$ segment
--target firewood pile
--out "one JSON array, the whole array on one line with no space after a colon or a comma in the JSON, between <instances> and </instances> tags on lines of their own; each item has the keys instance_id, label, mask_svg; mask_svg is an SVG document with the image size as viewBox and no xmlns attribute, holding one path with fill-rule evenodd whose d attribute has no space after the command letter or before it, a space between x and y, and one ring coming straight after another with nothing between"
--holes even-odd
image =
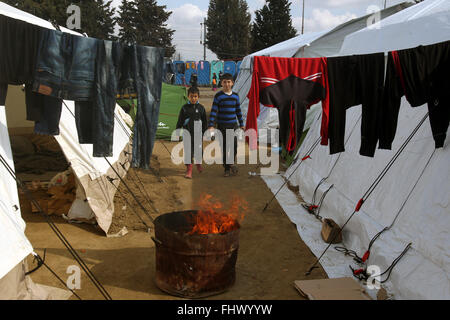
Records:
<instances>
[{"instance_id":1,"label":"firewood pile","mask_svg":"<svg viewBox=\"0 0 450 320\"><path fill-rule=\"evenodd\" d=\"M21 205L21 209L22 213L39 213L40 209L45 213L49 215L58 215L67 214L76 196L75 178L73 172L68 170L58 174L49 182L34 181L25 184L27 188L28 192L32 199L29 199L23 190L19 190L19 197ZM39 204L37 205L33 204L32 198Z\"/></svg>"}]
</instances>

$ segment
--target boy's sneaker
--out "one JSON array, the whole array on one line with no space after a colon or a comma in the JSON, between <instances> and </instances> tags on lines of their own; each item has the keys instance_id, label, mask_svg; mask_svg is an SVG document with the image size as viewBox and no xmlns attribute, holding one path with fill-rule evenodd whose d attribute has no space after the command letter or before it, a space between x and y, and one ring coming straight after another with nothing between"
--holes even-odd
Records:
<instances>
[{"instance_id":1,"label":"boy's sneaker","mask_svg":"<svg viewBox=\"0 0 450 320\"><path fill-rule=\"evenodd\" d=\"M237 175L238 171L238 169L236 165L232 165L234 166L231 166L231 174L233 175Z\"/></svg>"},{"instance_id":2,"label":"boy's sneaker","mask_svg":"<svg viewBox=\"0 0 450 320\"><path fill-rule=\"evenodd\" d=\"M230 175L230 170L225 170L224 175L224 177L229 177Z\"/></svg>"}]
</instances>

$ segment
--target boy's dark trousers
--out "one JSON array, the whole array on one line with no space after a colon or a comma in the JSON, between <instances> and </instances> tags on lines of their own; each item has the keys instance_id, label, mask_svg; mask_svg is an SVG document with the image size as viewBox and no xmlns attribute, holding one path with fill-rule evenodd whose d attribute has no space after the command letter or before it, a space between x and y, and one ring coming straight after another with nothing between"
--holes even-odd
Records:
<instances>
[{"instance_id":1,"label":"boy's dark trousers","mask_svg":"<svg viewBox=\"0 0 450 320\"><path fill-rule=\"evenodd\" d=\"M232 165L236 162L237 149L237 138L234 134L234 132L236 125L221 125L219 123L218 128L222 135L222 140L221 147L223 158L223 165L225 169L225 171L229 171L230 170ZM231 154L232 151L233 153L233 162L234 163L230 164L226 162L227 156L227 154ZM227 139L226 130L228 129L233 131L233 136L229 138L231 139L229 140L233 139L233 143ZM233 148L233 150L230 149Z\"/></svg>"}]
</instances>

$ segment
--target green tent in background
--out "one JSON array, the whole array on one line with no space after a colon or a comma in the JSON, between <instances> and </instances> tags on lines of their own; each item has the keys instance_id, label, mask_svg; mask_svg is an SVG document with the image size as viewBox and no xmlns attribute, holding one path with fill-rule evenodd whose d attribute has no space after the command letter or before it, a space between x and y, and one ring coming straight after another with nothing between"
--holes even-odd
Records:
<instances>
[{"instance_id":1,"label":"green tent in background","mask_svg":"<svg viewBox=\"0 0 450 320\"><path fill-rule=\"evenodd\" d=\"M187 95L187 91L186 87L167 84L163 82L162 87L162 92L160 106L160 110L158 122L158 127L156 135L156 139L163 139L170 140L172 132L175 130L179 112L182 106L188 102ZM125 99L117 99L117 103L128 112L134 121L136 113L137 99Z\"/></svg>"}]
</instances>

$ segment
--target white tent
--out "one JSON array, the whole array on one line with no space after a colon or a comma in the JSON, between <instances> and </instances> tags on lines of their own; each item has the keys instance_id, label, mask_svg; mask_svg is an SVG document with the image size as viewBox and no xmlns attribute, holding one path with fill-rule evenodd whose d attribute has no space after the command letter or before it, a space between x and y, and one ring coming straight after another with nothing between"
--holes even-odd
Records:
<instances>
[{"instance_id":1,"label":"white tent","mask_svg":"<svg viewBox=\"0 0 450 320\"><path fill-rule=\"evenodd\" d=\"M444 148L435 149L429 121L426 120L385 176L346 226L343 233L344 245L362 256L368 248L370 240L385 227L393 226L374 242L368 264L378 266L382 272L386 270L408 244L412 242L412 247L396 265L384 286L395 299L450 299L450 232L450 141L448 132ZM317 146L309 158L300 164L295 163L287 170L286 177L292 176L289 183L298 187L303 200L310 203L315 190L322 178L329 177L317 188L316 201L331 187L324 199L320 212L321 217L329 217L342 226L352 213L356 205L427 112L426 105L413 109L403 97L398 122L397 133L391 150L377 150L374 158L359 156L361 107L356 105L347 111L345 152L330 156L328 146ZM378 29L364 29L346 37L341 52L345 54L383 52L450 40L450 2L441 0L427 0L386 19ZM321 224L301 206L295 196L286 188L276 196L292 221L297 224L299 234L317 257L327 247L320 237ZM350 264L354 268L359 268L353 261L331 247L320 261L330 278L351 276ZM319 137L321 123L319 118L313 124L298 153L301 159ZM281 186L282 180L266 176L265 180L274 192ZM381 279L387 278L387 273Z\"/></svg>"},{"instance_id":2,"label":"white tent","mask_svg":"<svg viewBox=\"0 0 450 320\"><path fill-rule=\"evenodd\" d=\"M131 132L125 123L122 117L126 116L120 107L116 104L113 146L113 156L108 158L94 158L92 145L85 144L79 145L74 113L74 101L64 101L60 122L60 135L55 137L60 146L76 177L77 183L77 197L67 215L68 219L96 220L106 234L111 224L114 208L113 200L116 188L107 180L107 176L118 178L106 160L108 160L120 175L124 176L130 165L127 160L128 156L127 152L131 152L130 138ZM30 289L34 286L29 278L24 275L25 269L23 260L34 250L24 234L25 224L21 217L20 207L16 182L0 163L0 190L3 194L0 205L0 299L10 298L15 299L48 298L45 293ZM0 151L2 156L8 160L8 164L14 169L8 130L19 132L33 132L34 122L25 120L25 94L20 86L9 86L5 106L0 106ZM51 23L0 2L0 15L22 20L45 28L54 29ZM68 29L61 27L61 31L81 35Z\"/></svg>"},{"instance_id":3,"label":"white tent","mask_svg":"<svg viewBox=\"0 0 450 320\"><path fill-rule=\"evenodd\" d=\"M248 108L248 100L247 95L251 86L252 76L252 57L257 56L284 57L328 57L338 55L345 37L350 34L366 27L373 19L371 14L351 20L334 28L324 31L300 35L257 52L250 54L243 59L233 90L239 94L243 116L245 122ZM270 137L266 129L275 129L279 125L277 109L267 107L260 105L260 113L258 117L258 129L263 129L258 131L258 140L269 142L268 138ZM412 4L406 2L385 9L380 11L379 16L383 19L408 7ZM315 116L320 110L320 103L313 106L308 110L306 122L304 128L305 130L309 128Z\"/></svg>"},{"instance_id":4,"label":"white tent","mask_svg":"<svg viewBox=\"0 0 450 320\"><path fill-rule=\"evenodd\" d=\"M16 181L5 166L0 163L0 191L2 195L0 201L0 300L8 299L40 299L66 299L72 294L68 291L36 284L25 274L28 269L26 261L26 257L33 252L33 247L25 235L25 229L26 225L21 216L20 206ZM0 154L2 158L13 171L14 167L13 157L10 144L5 110L5 106L0 106Z\"/></svg>"}]
</instances>

